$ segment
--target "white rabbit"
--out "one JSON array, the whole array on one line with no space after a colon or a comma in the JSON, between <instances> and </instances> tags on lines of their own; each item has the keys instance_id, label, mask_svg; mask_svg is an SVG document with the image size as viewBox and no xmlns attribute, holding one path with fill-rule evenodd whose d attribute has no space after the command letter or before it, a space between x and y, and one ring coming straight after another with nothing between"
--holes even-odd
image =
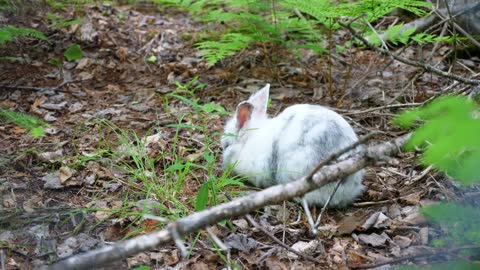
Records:
<instances>
[{"instance_id":1,"label":"white rabbit","mask_svg":"<svg viewBox=\"0 0 480 270\"><path fill-rule=\"evenodd\" d=\"M354 131L344 118L335 112L319 105L302 104L290 106L274 118L267 118L267 105L270 85L268 84L248 99L238 104L235 114L225 125L225 134L221 142L223 150L223 166L235 165L233 172L247 177L256 187L266 187L295 180L308 174L319 162L330 154L338 151L350 145L358 140ZM334 207L341 207L350 203L363 192L364 188L361 182L365 171L361 170L347 177L338 188L328 205ZM319 189L306 194L303 199L306 203L316 205L324 205L332 193L336 183L330 183ZM352 152L341 155L340 160ZM357 147L353 152L360 151L361 147Z\"/></svg>"}]
</instances>

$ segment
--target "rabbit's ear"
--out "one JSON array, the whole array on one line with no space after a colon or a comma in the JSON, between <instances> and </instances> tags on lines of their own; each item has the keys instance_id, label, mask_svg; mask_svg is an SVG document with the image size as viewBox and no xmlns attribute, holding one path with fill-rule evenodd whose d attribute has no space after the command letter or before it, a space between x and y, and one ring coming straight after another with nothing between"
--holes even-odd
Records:
<instances>
[{"instance_id":1,"label":"rabbit's ear","mask_svg":"<svg viewBox=\"0 0 480 270\"><path fill-rule=\"evenodd\" d=\"M266 84L265 86L249 98L248 101L251 105L252 104L256 114L256 116L266 116L268 99L269 97L269 92L270 84Z\"/></svg>"},{"instance_id":2,"label":"rabbit's ear","mask_svg":"<svg viewBox=\"0 0 480 270\"><path fill-rule=\"evenodd\" d=\"M252 104L251 104L247 101L245 101L240 103L237 107L236 113L237 123L237 128L238 130L242 129L249 120L250 120L252 112L254 108Z\"/></svg>"}]
</instances>

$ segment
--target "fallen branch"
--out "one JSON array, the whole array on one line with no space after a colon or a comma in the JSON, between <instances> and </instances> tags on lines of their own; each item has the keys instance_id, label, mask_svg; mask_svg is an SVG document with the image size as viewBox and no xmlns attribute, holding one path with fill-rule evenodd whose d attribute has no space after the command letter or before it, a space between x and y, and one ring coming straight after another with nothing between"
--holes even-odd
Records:
<instances>
[{"instance_id":1,"label":"fallen branch","mask_svg":"<svg viewBox=\"0 0 480 270\"><path fill-rule=\"evenodd\" d=\"M350 31L354 37L361 41L364 45L371 49L391 57L392 58L403 63L411 66L423 68L425 70L441 76L443 76L460 82L471 85L480 85L480 80L471 79L462 77L458 75L443 71L435 67L425 63L408 59L398 55L393 54L387 50L379 48L367 41L364 37L359 34L349 25L345 24L341 22L338 22L340 25Z\"/></svg>"},{"instance_id":2,"label":"fallen branch","mask_svg":"<svg viewBox=\"0 0 480 270\"><path fill-rule=\"evenodd\" d=\"M44 269L87 269L98 268L107 263L123 259L138 253L156 248L174 240L170 228L174 227L180 237L197 231L208 226L229 218L245 215L250 212L265 206L302 196L308 192L345 177L369 165L382 160L387 156L396 155L412 134L406 134L391 141L368 147L363 151L349 158L332 165L327 165L309 177L303 177L296 181L271 187L214 207L193 214L171 223L159 231L137 237L68 258L53 265L45 267Z\"/></svg>"}]
</instances>

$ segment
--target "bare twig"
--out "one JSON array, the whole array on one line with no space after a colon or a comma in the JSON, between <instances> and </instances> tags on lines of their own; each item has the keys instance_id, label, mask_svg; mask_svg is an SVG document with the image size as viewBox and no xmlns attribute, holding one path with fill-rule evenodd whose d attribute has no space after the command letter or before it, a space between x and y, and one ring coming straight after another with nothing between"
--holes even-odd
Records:
<instances>
[{"instance_id":1,"label":"bare twig","mask_svg":"<svg viewBox=\"0 0 480 270\"><path fill-rule=\"evenodd\" d=\"M222 251L228 251L229 249L216 235L213 231L212 231L210 226L207 226L205 230L210 237L217 245Z\"/></svg>"},{"instance_id":2,"label":"bare twig","mask_svg":"<svg viewBox=\"0 0 480 270\"><path fill-rule=\"evenodd\" d=\"M262 207L301 196L311 191L352 174L363 168L389 156L399 153L400 149L412 135L406 134L391 141L371 146L347 159L331 165L326 165L320 170L296 181L270 187L265 189L234 200L193 214L175 221L162 230L140 236L108 246L107 246L68 258L46 268L47 269L85 269L98 268L103 265L144 251L153 249L163 244L171 242L174 238L169 227L175 226L179 236L183 236L225 219L237 216L241 216Z\"/></svg>"},{"instance_id":3,"label":"bare twig","mask_svg":"<svg viewBox=\"0 0 480 270\"><path fill-rule=\"evenodd\" d=\"M182 258L186 258L188 254L188 252L179 233L177 229L177 223L172 223L168 228L175 244L178 249L180 252Z\"/></svg>"},{"instance_id":4,"label":"bare twig","mask_svg":"<svg viewBox=\"0 0 480 270\"><path fill-rule=\"evenodd\" d=\"M268 231L257 223L253 218L251 215L247 214L245 217L250 224L259 230L266 235L276 243L278 244L287 250L305 259L316 263L321 264L322 262L315 258L311 256L305 254L294 249L293 249L287 245Z\"/></svg>"},{"instance_id":5,"label":"bare twig","mask_svg":"<svg viewBox=\"0 0 480 270\"><path fill-rule=\"evenodd\" d=\"M259 230L275 242L287 250L307 260L318 263L322 262L315 258L298 251L293 249L287 245L282 241L279 239L256 222L254 218L249 214L246 214L245 217L250 224ZM230 200L232 200L230 194L226 193L225 196Z\"/></svg>"},{"instance_id":6,"label":"bare twig","mask_svg":"<svg viewBox=\"0 0 480 270\"><path fill-rule=\"evenodd\" d=\"M429 252L412 255L398 258L382 262L372 264L350 265L349 267L353 269L365 269L374 268L385 265L390 264L394 264L415 259L429 257L443 254L447 254L456 253L465 250L480 249L480 246L474 245L466 246L452 248L448 248L436 249Z\"/></svg>"},{"instance_id":7,"label":"bare twig","mask_svg":"<svg viewBox=\"0 0 480 270\"><path fill-rule=\"evenodd\" d=\"M301 200L301 204L305 212L306 218L307 216L307 221L310 226L310 230L312 234L312 235L316 235L318 233L318 229L317 231L309 206L308 207L308 203L304 196Z\"/></svg>"},{"instance_id":8,"label":"bare twig","mask_svg":"<svg viewBox=\"0 0 480 270\"><path fill-rule=\"evenodd\" d=\"M363 17L364 20L369 27L372 31L379 39L382 45L382 48L387 51L388 51L388 47L385 42L382 36L381 38L375 29L365 17Z\"/></svg>"},{"instance_id":9,"label":"bare twig","mask_svg":"<svg viewBox=\"0 0 480 270\"><path fill-rule=\"evenodd\" d=\"M453 21L454 17L458 17L458 13L453 16L452 16L450 11L448 8L448 4L446 10L448 14L448 16L444 14L444 10L435 9L434 11L436 15L444 21L446 21L450 20L451 24L454 28L456 30L466 37L471 42L476 46L480 48L480 42L478 41L474 38L465 30L461 27L455 22ZM477 3L476 6L470 8L476 8L480 7L480 3ZM467 11L468 8L463 9Z\"/></svg>"},{"instance_id":10,"label":"bare twig","mask_svg":"<svg viewBox=\"0 0 480 270\"><path fill-rule=\"evenodd\" d=\"M327 200L325 204L322 208L320 213L315 223L315 224L314 228L316 229L320 224L322 217L328 206L331 200L335 194L338 188L343 181L343 179L339 181L338 181L335 186L334 189L331 194Z\"/></svg>"},{"instance_id":11,"label":"bare twig","mask_svg":"<svg viewBox=\"0 0 480 270\"><path fill-rule=\"evenodd\" d=\"M343 115L349 115L347 116L354 115L363 114L368 113L379 110L394 108L414 107L422 105L422 103L405 103L401 104L391 104L377 107L371 108L365 110L357 111L347 110L333 109L340 112L342 112Z\"/></svg>"},{"instance_id":12,"label":"bare twig","mask_svg":"<svg viewBox=\"0 0 480 270\"><path fill-rule=\"evenodd\" d=\"M354 203L352 205L357 207L361 207L377 205L389 203L395 203L402 199L403 199L409 196L410 195L404 195L406 196L402 196L385 200L377 201L362 202Z\"/></svg>"},{"instance_id":13,"label":"bare twig","mask_svg":"<svg viewBox=\"0 0 480 270\"><path fill-rule=\"evenodd\" d=\"M0 249L0 265L2 270L6 270L7 269L6 266L6 257L4 249Z\"/></svg>"},{"instance_id":14,"label":"bare twig","mask_svg":"<svg viewBox=\"0 0 480 270\"><path fill-rule=\"evenodd\" d=\"M14 89L19 90L40 91L44 91L48 90L53 91L57 91L69 84L74 83L85 81L87 81L83 79L78 80L66 81L65 81L56 86L52 87L44 87L24 86L16 86L4 85L0 85L0 89L1 88L16 90Z\"/></svg>"},{"instance_id":15,"label":"bare twig","mask_svg":"<svg viewBox=\"0 0 480 270\"><path fill-rule=\"evenodd\" d=\"M467 84L474 85L480 85L480 80L470 79L459 76L458 75L443 71L428 64L417 61L414 61L392 53L383 49L377 47L369 42L363 37L356 32L350 25L345 24L341 22L338 22L341 26L349 30L352 34L354 36L362 42L366 46L373 50L374 50L391 57L396 60L408 65L422 68L430 72Z\"/></svg>"},{"instance_id":16,"label":"bare twig","mask_svg":"<svg viewBox=\"0 0 480 270\"><path fill-rule=\"evenodd\" d=\"M436 94L425 101L421 103L422 105L426 104L430 102L436 98L440 96L454 88L460 84L460 82L456 81L447 87L443 89L437 93ZM475 75L470 76L470 78L475 78L480 76L480 73L473 74ZM458 92L457 93L458 95Z\"/></svg>"}]
</instances>

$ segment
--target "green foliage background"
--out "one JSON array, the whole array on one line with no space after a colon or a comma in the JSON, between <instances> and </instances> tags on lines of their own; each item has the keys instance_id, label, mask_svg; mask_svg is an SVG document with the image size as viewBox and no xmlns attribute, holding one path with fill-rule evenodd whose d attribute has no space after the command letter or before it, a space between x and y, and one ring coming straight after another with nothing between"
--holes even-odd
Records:
<instances>
[{"instance_id":1,"label":"green foliage background","mask_svg":"<svg viewBox=\"0 0 480 270\"><path fill-rule=\"evenodd\" d=\"M381 44L378 34L373 32L364 21L372 22L391 12L396 9L402 9L421 17L427 15L432 8L431 4L425 1L413 0L400 1L396 0L364 0L349 2L341 2L326 0L289 0L267 1L237 0L154 0L155 3L171 6L175 6L190 12L196 20L217 24L217 31L211 32L206 36L205 40L197 43L198 47L210 64L214 64L225 57L232 55L254 43L271 43L280 45L293 50L307 48L319 53L326 52L327 39L324 31L335 30L341 27L335 22L340 19L362 17L361 23L356 22L352 25L366 34L371 42L377 45ZM422 43L429 43L441 41L451 41L451 37L438 37L424 33L414 34L415 30L401 31L402 24L398 24L390 29L375 32L385 33L386 39L394 44L406 44L411 41ZM227 27L220 27L221 23Z\"/></svg>"},{"instance_id":2,"label":"green foliage background","mask_svg":"<svg viewBox=\"0 0 480 270\"><path fill-rule=\"evenodd\" d=\"M414 133L406 146L407 150L421 149L425 150L420 161L427 166L430 165L452 177L456 181L466 186L471 186L480 182L480 105L474 101L462 96L447 96L436 99L426 106L399 115L395 120L397 124L405 128L417 125ZM445 233L445 237L433 240L433 244L440 247L453 247L465 245L480 245L480 210L476 207L463 203L457 203L449 202L426 207L422 209L423 214L432 222L440 225ZM478 269L479 265L474 261L456 261L442 265L435 265L430 269Z\"/></svg>"}]
</instances>

